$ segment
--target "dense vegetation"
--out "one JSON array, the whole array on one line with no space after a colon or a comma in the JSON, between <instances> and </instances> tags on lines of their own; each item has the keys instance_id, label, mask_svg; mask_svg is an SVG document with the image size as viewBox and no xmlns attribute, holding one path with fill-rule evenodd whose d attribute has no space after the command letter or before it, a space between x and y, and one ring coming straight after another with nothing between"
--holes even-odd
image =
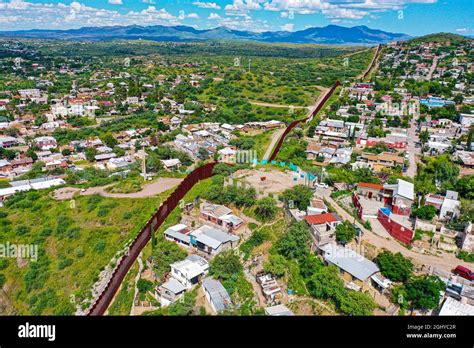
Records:
<instances>
[{"instance_id":1,"label":"dense vegetation","mask_svg":"<svg viewBox=\"0 0 474 348\"><path fill-rule=\"evenodd\" d=\"M38 261L24 259L19 268L13 260L5 260L1 272L5 278L5 292L12 304L5 309L5 314L56 314L61 315L74 313L75 309L70 297L74 294L75 304L81 304L83 300L89 298L92 285L98 280L99 271L104 268L129 239L133 238L152 213L159 205L165 195L141 199L114 199L102 197L98 195L75 197L73 201L57 201L49 196L47 191L31 191L18 194L6 201L0 220L0 233L2 243L6 243L38 246Z\"/></svg>"}]
</instances>

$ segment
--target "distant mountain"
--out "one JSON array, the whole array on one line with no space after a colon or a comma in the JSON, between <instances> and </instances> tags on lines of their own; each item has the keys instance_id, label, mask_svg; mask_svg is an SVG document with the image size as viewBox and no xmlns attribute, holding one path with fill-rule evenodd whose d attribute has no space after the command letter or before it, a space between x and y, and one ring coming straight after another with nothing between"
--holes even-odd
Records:
<instances>
[{"instance_id":1,"label":"distant mountain","mask_svg":"<svg viewBox=\"0 0 474 348\"><path fill-rule=\"evenodd\" d=\"M269 32L257 32L235 30L224 27L219 27L212 29L198 30L188 26L164 26L160 25L146 26L133 25L128 26L89 27L67 30L36 30L0 32L0 37L75 40L82 40L99 41L117 39L143 39L157 41L189 41L212 40L249 40L265 42L305 43L320 44L335 44L368 45L400 40L406 40L412 37L399 33L392 33L369 28L365 26L345 27L334 25L329 25L325 27L316 27L294 32L283 31Z\"/></svg>"}]
</instances>

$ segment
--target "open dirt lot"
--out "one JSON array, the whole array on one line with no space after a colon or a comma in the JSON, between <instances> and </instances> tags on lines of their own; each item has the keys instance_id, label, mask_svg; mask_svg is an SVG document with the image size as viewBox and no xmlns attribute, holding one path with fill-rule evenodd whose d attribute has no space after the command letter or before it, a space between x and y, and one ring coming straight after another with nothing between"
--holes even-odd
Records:
<instances>
[{"instance_id":1,"label":"open dirt lot","mask_svg":"<svg viewBox=\"0 0 474 348\"><path fill-rule=\"evenodd\" d=\"M304 179L300 178L296 173L287 171L285 172L270 168L268 169L244 170L237 171L234 175L233 178L241 182L244 181L246 182L256 189L259 197L266 196L269 194L275 194L280 193L287 189L291 188L297 185L304 184ZM267 178L262 181L261 178Z\"/></svg>"}]
</instances>

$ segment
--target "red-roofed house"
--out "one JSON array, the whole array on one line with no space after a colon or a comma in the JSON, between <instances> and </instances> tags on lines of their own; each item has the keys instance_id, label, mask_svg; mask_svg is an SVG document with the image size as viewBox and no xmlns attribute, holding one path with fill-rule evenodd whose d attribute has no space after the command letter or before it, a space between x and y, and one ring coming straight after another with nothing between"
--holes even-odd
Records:
<instances>
[{"instance_id":1,"label":"red-roofed house","mask_svg":"<svg viewBox=\"0 0 474 348\"><path fill-rule=\"evenodd\" d=\"M305 216L304 218L310 227L313 237L315 244L318 248L329 243L335 242L335 230L337 225L342 222L338 218L338 217L331 213L325 213L321 214Z\"/></svg>"},{"instance_id":2,"label":"red-roofed house","mask_svg":"<svg viewBox=\"0 0 474 348\"><path fill-rule=\"evenodd\" d=\"M377 199L382 200L384 186L380 184L366 183L358 183L357 186L357 194L361 195L370 199L375 198L379 198Z\"/></svg>"}]
</instances>

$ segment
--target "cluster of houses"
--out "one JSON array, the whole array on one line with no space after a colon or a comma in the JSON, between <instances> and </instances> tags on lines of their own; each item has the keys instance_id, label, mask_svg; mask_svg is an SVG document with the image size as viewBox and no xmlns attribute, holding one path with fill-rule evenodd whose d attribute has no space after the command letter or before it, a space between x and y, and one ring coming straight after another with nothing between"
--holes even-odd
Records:
<instances>
[{"instance_id":1,"label":"cluster of houses","mask_svg":"<svg viewBox=\"0 0 474 348\"><path fill-rule=\"evenodd\" d=\"M167 281L157 287L156 296L163 306L169 305L183 296L186 291L200 283L214 314L232 308L232 302L228 293L219 281L207 276L209 269L208 260L222 252L236 248L241 237L233 233L244 225L244 220L234 215L230 209L222 205L213 204L208 202L203 202L200 207L199 221L203 224L196 228L191 228L184 224L178 224L165 229L164 236L167 240L174 242L189 251L190 255L182 261L175 262L170 265L171 270Z\"/></svg>"}]
</instances>

